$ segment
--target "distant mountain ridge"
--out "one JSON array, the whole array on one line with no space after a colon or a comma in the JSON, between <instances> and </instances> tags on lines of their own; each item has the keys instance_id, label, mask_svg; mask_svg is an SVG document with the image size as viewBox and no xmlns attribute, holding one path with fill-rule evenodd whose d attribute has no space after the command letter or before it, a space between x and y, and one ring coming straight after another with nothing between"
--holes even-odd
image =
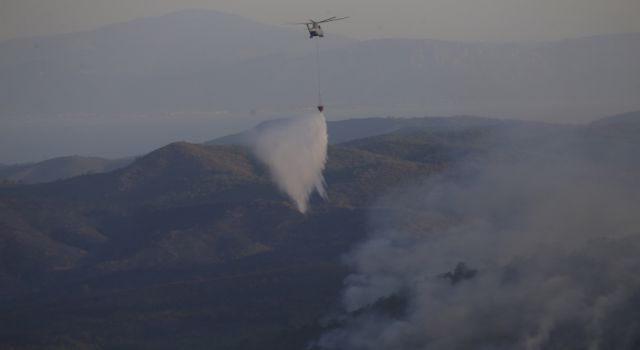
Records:
<instances>
[{"instance_id":1,"label":"distant mountain ridge","mask_svg":"<svg viewBox=\"0 0 640 350\"><path fill-rule=\"evenodd\" d=\"M599 119L591 123L592 126L601 126L621 124L636 125L640 125L640 111L633 111L631 112L623 113L608 117Z\"/></svg>"},{"instance_id":2,"label":"distant mountain ridge","mask_svg":"<svg viewBox=\"0 0 640 350\"><path fill-rule=\"evenodd\" d=\"M86 174L106 172L120 168L125 166L132 162L134 158L117 159L113 160L96 157L69 156L50 159L42 162L34 163L11 165L0 165L0 181L30 184L37 183L48 182Z\"/></svg>"},{"instance_id":3,"label":"distant mountain ridge","mask_svg":"<svg viewBox=\"0 0 640 350\"><path fill-rule=\"evenodd\" d=\"M145 18L109 25L90 31L11 40L0 44L0 77L10 89L0 92L0 114L25 112L48 113L108 112L159 111L153 100L159 91L153 85L155 79L169 79L163 85L171 81L187 79L191 82L203 72L211 72L212 68L225 67L249 60L284 54L294 56L311 52L312 48L304 32L288 28L262 24L236 15L210 10L185 10L162 16ZM323 42L329 48L351 43L351 39L334 36ZM133 91L140 102L138 106L126 96ZM179 89L168 88L165 93L175 94ZM203 105L191 107L198 109ZM196 92L190 89L189 94Z\"/></svg>"},{"instance_id":4,"label":"distant mountain ridge","mask_svg":"<svg viewBox=\"0 0 640 350\"><path fill-rule=\"evenodd\" d=\"M11 66L17 68L35 63L42 63L40 73L47 73L41 69L56 67L63 69L80 69L79 73L98 75L112 73L144 76L148 73L169 75L187 72L198 72L203 64L211 65L233 63L244 60L284 53L303 54L310 51L305 34L288 28L264 24L239 16L212 10L184 10L160 16L139 18L130 21L111 24L93 30L39 37L15 39L0 43L0 63L2 67ZM326 40L328 47L347 43L354 40L338 36Z\"/></svg>"},{"instance_id":5,"label":"distant mountain ridge","mask_svg":"<svg viewBox=\"0 0 640 350\"><path fill-rule=\"evenodd\" d=\"M351 119L327 122L328 128L329 140L331 144L337 144L364 138L386 134L406 129L453 130L457 128L467 128L475 126L488 126L500 123L524 123L517 121L509 121L482 117L460 116L450 117L396 118L371 118ZM69 178L81 175L106 172L125 167L134 161L133 157L113 160L96 157L69 156L50 159L42 162L22 164L0 165L0 182L32 184L47 182ZM204 145L248 145L251 129L242 133L233 134L205 142ZM278 120L274 120L257 125L256 128L260 128Z\"/></svg>"},{"instance_id":6,"label":"distant mountain ridge","mask_svg":"<svg viewBox=\"0 0 640 350\"><path fill-rule=\"evenodd\" d=\"M449 117L395 118L361 118L327 122L330 144L352 143L352 141L395 133L401 134L414 131L441 132L460 130L476 127L490 127L498 125L551 127L552 124L536 122L468 116L453 116ZM64 179L81 175L106 172L124 167L135 161L133 157L113 160L96 157L86 157L72 156L55 158L41 162L36 163L5 165L0 164L0 181L12 183L41 183ZM640 112L632 112L599 119L589 124L589 129L600 134L605 133L607 129L615 128L612 133L616 135L628 135L633 138L637 133L637 127L640 123ZM206 145L238 145L245 146L249 144L251 129L244 132L221 137L202 143ZM257 129L270 122L258 124Z\"/></svg>"},{"instance_id":7,"label":"distant mountain ridge","mask_svg":"<svg viewBox=\"0 0 640 350\"><path fill-rule=\"evenodd\" d=\"M315 74L311 73L315 54L303 28L292 29L261 24L233 15L212 11L185 11L158 17L141 19L112 25L88 32L18 40L0 43L0 77L7 88L0 92L0 114L130 113L230 111L247 114L252 111L300 108L312 104L316 91ZM322 39L322 70L326 101L338 114L360 109L366 113L474 114L526 117L559 118L588 118L640 108L638 80L640 47L640 32L564 40L556 42L525 44L463 43L421 39L378 39L359 42L333 35Z\"/></svg>"},{"instance_id":8,"label":"distant mountain ridge","mask_svg":"<svg viewBox=\"0 0 640 350\"><path fill-rule=\"evenodd\" d=\"M408 128L428 128L440 130L445 130L503 123L518 123L518 121L504 120L484 117L466 116L451 116L449 117L430 117L408 118L396 118L392 117L382 118L367 118L349 119L337 121L328 121L327 125L330 144L337 144L363 138L385 134ZM247 143L250 139L251 129L246 131L221 137L205 142L208 145L242 145ZM259 129L277 120L260 123L256 128Z\"/></svg>"},{"instance_id":9,"label":"distant mountain ridge","mask_svg":"<svg viewBox=\"0 0 640 350\"><path fill-rule=\"evenodd\" d=\"M142 153L176 140L171 136L173 130L180 130L179 140L199 142L211 136L202 131L208 129L217 136L245 129L258 122L282 116L297 116L316 106L317 87L314 45L303 28L265 25L233 15L212 11L186 11L112 25L86 32L14 40L0 43L0 117L7 121L0 130L5 146L0 151L0 162L19 162L76 153L75 149L86 148L88 153L113 158ZM320 40L321 82L327 115L331 119L390 116L413 117L428 115L482 115L506 118L569 122L588 122L601 116L640 109L640 59L640 33L601 36L542 43L464 43L422 39L386 39L359 41L335 36L327 26L327 36ZM112 135L118 135L118 142L112 142Z\"/></svg>"}]
</instances>

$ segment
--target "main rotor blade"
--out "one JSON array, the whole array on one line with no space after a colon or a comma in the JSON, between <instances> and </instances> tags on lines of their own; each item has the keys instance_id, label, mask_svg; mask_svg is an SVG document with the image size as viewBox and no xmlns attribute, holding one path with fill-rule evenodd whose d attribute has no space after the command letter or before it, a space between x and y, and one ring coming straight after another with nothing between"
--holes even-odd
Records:
<instances>
[{"instance_id":1,"label":"main rotor blade","mask_svg":"<svg viewBox=\"0 0 640 350\"><path fill-rule=\"evenodd\" d=\"M351 17L344 17L338 18L335 16L319 21L315 21L311 20L308 22L296 22L284 23L284 25L308 25L316 23L316 24L323 23L331 22L346 19Z\"/></svg>"},{"instance_id":2,"label":"main rotor blade","mask_svg":"<svg viewBox=\"0 0 640 350\"><path fill-rule=\"evenodd\" d=\"M351 17L347 16L347 17L336 18L334 15L334 17L318 22L319 23L323 23L336 21L343 20Z\"/></svg>"},{"instance_id":3,"label":"main rotor blade","mask_svg":"<svg viewBox=\"0 0 640 350\"><path fill-rule=\"evenodd\" d=\"M339 18L335 18L331 21L337 21L346 19L350 18L350 16L347 16Z\"/></svg>"},{"instance_id":4,"label":"main rotor blade","mask_svg":"<svg viewBox=\"0 0 640 350\"><path fill-rule=\"evenodd\" d=\"M348 17L342 17L338 18L333 17L329 18L328 18L323 21L317 22L319 23L323 23L339 21L345 19L350 18Z\"/></svg>"},{"instance_id":5,"label":"main rotor blade","mask_svg":"<svg viewBox=\"0 0 640 350\"><path fill-rule=\"evenodd\" d=\"M336 16L332 16L334 17L327 18L319 21L316 21L316 23L322 23L330 21L336 18Z\"/></svg>"}]
</instances>

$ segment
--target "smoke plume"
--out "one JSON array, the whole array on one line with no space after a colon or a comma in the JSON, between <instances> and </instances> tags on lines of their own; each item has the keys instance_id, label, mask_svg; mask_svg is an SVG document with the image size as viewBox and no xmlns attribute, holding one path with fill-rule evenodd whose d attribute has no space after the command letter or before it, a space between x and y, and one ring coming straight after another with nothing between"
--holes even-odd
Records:
<instances>
[{"instance_id":1,"label":"smoke plume","mask_svg":"<svg viewBox=\"0 0 640 350\"><path fill-rule=\"evenodd\" d=\"M289 196L301 213L305 213L308 208L308 199L315 190L321 197L326 198L323 171L326 163L328 140L326 121L324 114L318 113L303 117L278 120L263 124L254 130L251 136L254 151L257 157L267 165L272 176L280 189Z\"/></svg>"},{"instance_id":2,"label":"smoke plume","mask_svg":"<svg viewBox=\"0 0 640 350\"><path fill-rule=\"evenodd\" d=\"M636 349L640 346L640 191L637 171L619 167L615 160L597 159L571 147L563 140L564 147L552 150L530 149L509 160L504 157L493 158L430 181L418 188L397 191L381 201L379 207L395 208L388 215L373 215L371 237L347 257L354 273L345 280L344 305L346 313L339 326L323 336L316 345L324 349ZM402 299L404 303L383 303L390 298Z\"/></svg>"}]
</instances>

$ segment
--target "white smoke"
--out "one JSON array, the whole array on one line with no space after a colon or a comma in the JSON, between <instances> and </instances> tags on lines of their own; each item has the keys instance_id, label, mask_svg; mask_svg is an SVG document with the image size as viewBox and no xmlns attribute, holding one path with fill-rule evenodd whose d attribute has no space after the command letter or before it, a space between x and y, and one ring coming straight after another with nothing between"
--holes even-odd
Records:
<instances>
[{"instance_id":1,"label":"white smoke","mask_svg":"<svg viewBox=\"0 0 640 350\"><path fill-rule=\"evenodd\" d=\"M427 183L422 187L399 191L381 201L382 206L395 209L389 215L372 218L373 236L348 256L348 260L355 272L346 281L344 304L351 316L338 328L325 335L317 345L324 349L365 349L369 350L430 349L640 349L640 233L640 189L637 170L624 170L608 160L585 157L583 153L559 148L542 157L537 145L535 155L513 161L491 161ZM406 301L401 314L385 311L378 302L394 295ZM456 279L442 275L463 261L474 274L459 273Z\"/></svg>"},{"instance_id":2,"label":"white smoke","mask_svg":"<svg viewBox=\"0 0 640 350\"><path fill-rule=\"evenodd\" d=\"M328 140L326 121L324 114L316 113L307 116L273 121L262 125L254 130L251 135L252 146L257 157L268 166L270 173L280 189L288 195L302 214L308 210L308 201L311 194L315 191L322 197L326 199L325 183L323 176L323 171L326 163Z\"/></svg>"}]
</instances>

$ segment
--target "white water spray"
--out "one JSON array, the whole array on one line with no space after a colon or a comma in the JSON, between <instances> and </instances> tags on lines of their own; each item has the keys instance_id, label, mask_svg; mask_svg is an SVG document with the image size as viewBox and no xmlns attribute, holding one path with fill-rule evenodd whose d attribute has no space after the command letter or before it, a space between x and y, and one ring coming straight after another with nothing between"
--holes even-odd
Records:
<instances>
[{"instance_id":1,"label":"white water spray","mask_svg":"<svg viewBox=\"0 0 640 350\"><path fill-rule=\"evenodd\" d=\"M308 201L311 194L315 191L326 200L326 195L323 172L326 163L328 139L325 115L321 113L315 113L304 117L284 119L264 124L254 130L252 139L254 152L259 159L267 165L272 176L279 188L289 196L301 213L305 213L308 208Z\"/></svg>"}]
</instances>

